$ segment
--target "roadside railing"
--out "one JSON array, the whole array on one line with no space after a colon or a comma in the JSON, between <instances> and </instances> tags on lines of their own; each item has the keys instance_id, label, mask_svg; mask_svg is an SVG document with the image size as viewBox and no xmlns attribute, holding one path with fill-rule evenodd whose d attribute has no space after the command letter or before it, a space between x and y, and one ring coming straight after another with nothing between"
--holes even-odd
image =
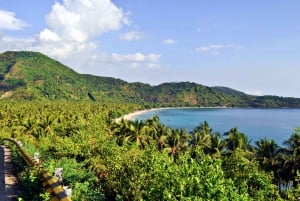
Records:
<instances>
[{"instance_id":1,"label":"roadside railing","mask_svg":"<svg viewBox=\"0 0 300 201\"><path fill-rule=\"evenodd\" d=\"M56 177L50 175L47 171L43 169L41 163L37 162L34 158L30 156L24 151L20 142L14 139L10 138L4 138L1 140L6 141L8 141L14 144L17 148L19 153L30 168L36 168L39 170L39 174L41 182L41 184L45 190L45 191L51 195L51 201L71 201L71 198L68 196Z\"/></svg>"}]
</instances>

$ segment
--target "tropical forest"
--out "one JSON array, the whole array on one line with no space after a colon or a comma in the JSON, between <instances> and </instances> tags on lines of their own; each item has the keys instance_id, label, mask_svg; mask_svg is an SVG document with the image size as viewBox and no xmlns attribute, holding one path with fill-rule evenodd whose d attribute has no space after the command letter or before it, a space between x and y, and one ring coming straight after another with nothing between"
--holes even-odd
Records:
<instances>
[{"instance_id":1,"label":"tropical forest","mask_svg":"<svg viewBox=\"0 0 300 201\"><path fill-rule=\"evenodd\" d=\"M207 121L201 122L191 131L169 127L163 124L157 115L145 120L129 120L121 117L135 111L161 107L206 107L211 106L257 108L300 108L300 99L274 96L255 96L224 87L209 87L190 82L166 83L157 86L141 83L129 83L119 79L80 74L43 54L36 52L10 52L0 54L0 125L1 129L0 142L11 147L14 171L18 178L18 201L44 201L53 200L52 195L43 188L39 175L41 166L52 175L56 168L63 168L61 185L72 188L71 201L103 201L176 200L223 201L286 200L291 201L300 200L300 128L296 128L281 146L272 139L263 138L251 143L246 134L239 131L235 125L225 133L217 133ZM16 146L6 139L16 140L22 143L22 150L31 156L39 154L39 166L29 166Z\"/></svg>"}]
</instances>

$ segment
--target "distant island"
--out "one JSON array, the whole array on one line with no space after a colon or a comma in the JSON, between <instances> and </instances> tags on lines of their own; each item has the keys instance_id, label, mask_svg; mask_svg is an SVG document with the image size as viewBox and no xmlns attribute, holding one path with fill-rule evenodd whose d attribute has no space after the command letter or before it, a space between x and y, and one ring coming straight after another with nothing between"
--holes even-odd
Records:
<instances>
[{"instance_id":1,"label":"distant island","mask_svg":"<svg viewBox=\"0 0 300 201\"><path fill-rule=\"evenodd\" d=\"M109 77L104 77L84 74L80 74L68 67L58 62L39 52L21 51L8 51L0 55L0 99L9 100L46 100L97 101L128 102L142 104L147 108L158 107L213 107L217 106L232 107L274 108L300 108L300 99L275 96L257 96L251 95L226 87L210 87L191 82L177 82L165 83L155 86L143 83L129 83L123 80Z\"/></svg>"}]
</instances>

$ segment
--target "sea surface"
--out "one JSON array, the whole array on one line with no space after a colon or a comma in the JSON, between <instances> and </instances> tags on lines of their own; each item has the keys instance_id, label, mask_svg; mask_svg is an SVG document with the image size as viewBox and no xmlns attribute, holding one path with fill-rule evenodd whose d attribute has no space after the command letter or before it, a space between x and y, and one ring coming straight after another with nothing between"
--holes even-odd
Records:
<instances>
[{"instance_id":1,"label":"sea surface","mask_svg":"<svg viewBox=\"0 0 300 201\"><path fill-rule=\"evenodd\" d=\"M300 109L248 109L226 108L175 108L173 109L160 109L147 112L136 116L135 119L144 120L150 118L155 115L159 116L161 122L164 124L173 128L184 128L188 131L191 131L201 123L205 122L206 120L212 129L222 134L228 131L232 128L237 127L239 131L247 135L251 142L252 143L265 137L268 139L273 139L280 145L282 145L284 141L288 139L295 130L295 128L300 127Z\"/></svg>"}]
</instances>

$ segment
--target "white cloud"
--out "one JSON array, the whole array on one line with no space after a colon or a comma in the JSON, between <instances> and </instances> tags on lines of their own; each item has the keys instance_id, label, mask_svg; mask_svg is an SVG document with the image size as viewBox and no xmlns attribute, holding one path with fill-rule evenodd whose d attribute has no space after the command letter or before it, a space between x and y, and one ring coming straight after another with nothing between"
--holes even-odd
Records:
<instances>
[{"instance_id":1,"label":"white cloud","mask_svg":"<svg viewBox=\"0 0 300 201\"><path fill-rule=\"evenodd\" d=\"M140 32L134 31L130 31L132 32L128 32L124 34L120 35L120 39L123 40L127 41L140 40L144 38L144 34Z\"/></svg>"},{"instance_id":2,"label":"white cloud","mask_svg":"<svg viewBox=\"0 0 300 201\"><path fill-rule=\"evenodd\" d=\"M50 30L56 33L66 40L73 40L77 42L83 42L93 38L93 37L109 31L119 30L123 24L128 24L128 20L122 10L117 7L109 0L64 0L62 5L58 1L53 5L52 10L50 14L46 16L46 22Z\"/></svg>"},{"instance_id":3,"label":"white cloud","mask_svg":"<svg viewBox=\"0 0 300 201\"><path fill-rule=\"evenodd\" d=\"M156 62L160 59L161 55L159 54L150 53L148 56L148 60L151 62Z\"/></svg>"},{"instance_id":4,"label":"white cloud","mask_svg":"<svg viewBox=\"0 0 300 201\"><path fill-rule=\"evenodd\" d=\"M211 45L205 46L201 46L197 48L196 49L197 52L207 52L223 48L225 46L223 45L217 44L213 44Z\"/></svg>"},{"instance_id":5,"label":"white cloud","mask_svg":"<svg viewBox=\"0 0 300 201\"><path fill-rule=\"evenodd\" d=\"M123 69L127 67L128 68L133 69L142 68L146 68L151 69L160 67L159 63L158 63L161 56L160 54L156 54L152 53L148 54L144 54L137 52L139 53L127 54L121 54L113 53L109 55L110 54L104 54L93 57L93 62L96 62L104 64L111 66L114 66L114 68Z\"/></svg>"},{"instance_id":6,"label":"white cloud","mask_svg":"<svg viewBox=\"0 0 300 201\"><path fill-rule=\"evenodd\" d=\"M206 52L211 54L215 54L215 55L219 54L222 49L230 49L238 51L239 50L243 47L239 45L227 44L210 44L212 45L202 46L201 46L195 49L197 53L198 52Z\"/></svg>"},{"instance_id":7,"label":"white cloud","mask_svg":"<svg viewBox=\"0 0 300 201\"><path fill-rule=\"evenodd\" d=\"M125 54L125 55L113 53L112 56L112 61L117 62L133 62L131 63L140 62L157 62L161 56L162 55L157 54L149 53L151 54L145 55L141 53L129 54Z\"/></svg>"},{"instance_id":8,"label":"white cloud","mask_svg":"<svg viewBox=\"0 0 300 201\"><path fill-rule=\"evenodd\" d=\"M263 92L261 90L253 89L246 89L245 92L246 94L259 96L263 95Z\"/></svg>"},{"instance_id":9,"label":"white cloud","mask_svg":"<svg viewBox=\"0 0 300 201\"><path fill-rule=\"evenodd\" d=\"M0 10L0 30L20 30L27 26L27 23L15 17L15 13L13 12L6 11L4 10Z\"/></svg>"},{"instance_id":10,"label":"white cloud","mask_svg":"<svg viewBox=\"0 0 300 201\"><path fill-rule=\"evenodd\" d=\"M27 50L31 48L33 43L35 42L35 39L33 38L17 38L6 36L0 34L0 51L13 50L17 51L18 50Z\"/></svg>"},{"instance_id":11,"label":"white cloud","mask_svg":"<svg viewBox=\"0 0 300 201\"><path fill-rule=\"evenodd\" d=\"M147 64L148 68L153 69L160 68L160 65L156 63L149 63Z\"/></svg>"},{"instance_id":12,"label":"white cloud","mask_svg":"<svg viewBox=\"0 0 300 201\"><path fill-rule=\"evenodd\" d=\"M65 59L81 52L85 55L85 52L97 49L96 37L106 32L119 30L124 25L128 25L129 21L127 17L120 8L116 7L110 0L63 0L62 3L55 2L50 13L46 17L46 23L47 27L36 36L36 41L33 45L32 49L36 51L40 51L45 53L58 59Z\"/></svg>"},{"instance_id":13,"label":"white cloud","mask_svg":"<svg viewBox=\"0 0 300 201\"><path fill-rule=\"evenodd\" d=\"M130 25L128 16L110 0L64 0L55 2L49 14L46 15L46 27L34 36L26 39L22 38L15 38L6 36L0 33L0 51L13 50L23 50L38 51L48 55L66 64L79 71L86 68L100 68L100 66L106 66L107 69L114 65L115 69L125 66L130 67L141 67L150 68L159 67L158 63L161 55L152 53L148 54L144 54L139 52L132 54L109 54L104 52L99 46L100 42L98 37L102 34L107 32L120 30L125 25ZM14 14L6 11L1 11L0 16L5 14L6 18L0 17L0 29L21 29L26 25L22 21L18 21L14 16ZM123 39L130 40L136 40L140 39L144 36L142 32L128 32ZM15 20L8 20L4 21L3 19L10 19L9 16ZM11 21L11 23L3 23L1 22Z\"/></svg>"},{"instance_id":14,"label":"white cloud","mask_svg":"<svg viewBox=\"0 0 300 201\"><path fill-rule=\"evenodd\" d=\"M141 54L142 53L130 54L124 55L113 53L112 55L112 59L117 62L129 62L127 61L133 62L137 62L144 61L145 59L145 55Z\"/></svg>"},{"instance_id":15,"label":"white cloud","mask_svg":"<svg viewBox=\"0 0 300 201\"><path fill-rule=\"evenodd\" d=\"M176 40L171 39L167 39L163 41L163 43L169 45L177 43L174 41Z\"/></svg>"},{"instance_id":16,"label":"white cloud","mask_svg":"<svg viewBox=\"0 0 300 201\"><path fill-rule=\"evenodd\" d=\"M59 36L54 32L48 29L44 29L39 35L39 37L38 35L40 41L50 41L54 42L59 41L61 40Z\"/></svg>"}]
</instances>

